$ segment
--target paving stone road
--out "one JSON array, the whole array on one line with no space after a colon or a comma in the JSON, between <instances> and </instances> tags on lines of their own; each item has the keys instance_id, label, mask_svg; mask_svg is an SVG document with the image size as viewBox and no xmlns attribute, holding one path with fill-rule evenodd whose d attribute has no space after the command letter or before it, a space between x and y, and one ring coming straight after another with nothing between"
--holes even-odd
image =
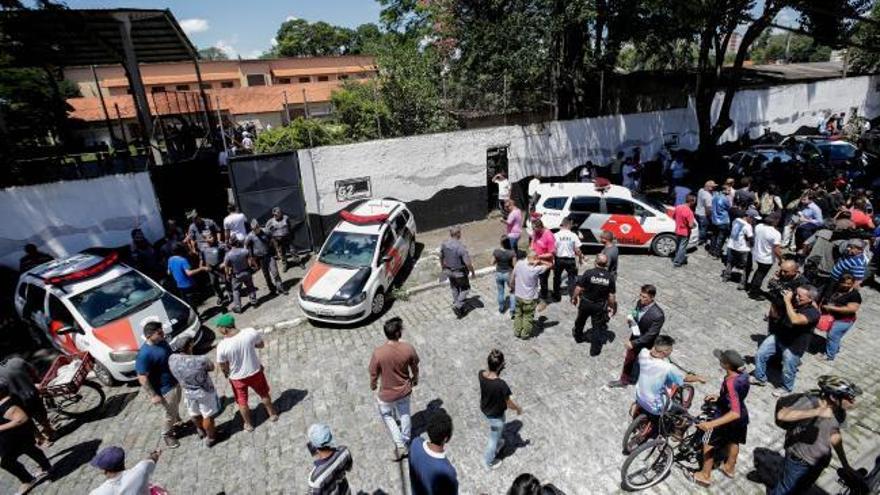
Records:
<instances>
[{"instance_id":1,"label":"paving stone road","mask_svg":"<svg viewBox=\"0 0 880 495\"><path fill-rule=\"evenodd\" d=\"M422 375L413 395L415 431L423 430L426 409L440 404L453 416L455 431L448 454L458 470L462 494L504 494L518 473L529 472L571 494L620 493L620 444L634 390L606 390L602 385L617 376L623 355L622 340L627 330L620 315L609 327L618 337L597 357L588 357L589 344L574 345L570 335L575 310L568 304L553 304L546 312L546 328L537 338L524 342L513 339L511 322L496 312L494 276L477 279L472 293L486 305L459 321L451 314L446 288L433 289L394 303L385 317L400 315L406 323L404 338L415 346L422 359ZM226 407L217 423L234 434L209 451L192 436L182 439L180 448L164 452L153 479L174 494L224 494L303 493L310 462L304 433L312 421L329 422L339 442L351 448L355 463L349 479L356 494L405 493L405 468L389 461L392 444L379 418L368 385L367 363L372 349L384 341L380 321L358 328L320 328L309 325L268 333L262 356L281 414L279 423L261 423L253 433L242 432L232 404ZM709 384L697 386L697 397L718 392L721 374L711 352L715 348L733 348L750 357L764 332L766 304L751 301L733 285L719 282L720 266L701 253L692 255L689 266L673 271L669 260L640 254L621 256L618 297L623 309L634 304L640 284L654 283L668 319L663 331L679 340L673 360L710 378ZM136 388L123 386L108 390L109 404L99 420L67 426L68 433L49 449L61 478L38 487L33 493L84 494L100 483L100 474L86 463L100 446L123 445L132 462L159 445L160 412ZM846 338L833 371L856 379L866 391L857 409L851 414L844 435L851 461L857 463L880 445L880 371L875 364L880 347L875 334L880 317L880 298L869 288L856 327ZM695 486L678 470L648 493L764 493L764 486L746 478L754 470L772 479L784 433L773 425L771 388L753 388L747 402L752 419L748 443L742 450L734 481L715 473L716 484L708 491ZM496 471L484 471L480 461L488 430L480 411L477 376L491 347L503 350L509 363L504 375L525 412L522 416L508 415L507 444L520 444ZM818 376L832 371L832 366L809 354L804 360L797 383L799 390L811 387ZM837 493L833 469L827 469L819 484L829 493ZM0 473L0 493L13 493L12 479ZM220 394L232 395L228 384L216 380Z\"/></svg>"}]
</instances>

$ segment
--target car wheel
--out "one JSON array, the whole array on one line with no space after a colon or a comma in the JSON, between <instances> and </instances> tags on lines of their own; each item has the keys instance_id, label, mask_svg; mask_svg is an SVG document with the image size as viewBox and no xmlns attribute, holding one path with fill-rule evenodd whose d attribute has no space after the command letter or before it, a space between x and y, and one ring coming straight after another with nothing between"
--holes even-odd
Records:
<instances>
[{"instance_id":1,"label":"car wheel","mask_svg":"<svg viewBox=\"0 0 880 495\"><path fill-rule=\"evenodd\" d=\"M651 250L658 256L663 257L670 257L675 253L676 247L676 238L671 234L661 234L656 236L652 244Z\"/></svg>"},{"instance_id":2,"label":"car wheel","mask_svg":"<svg viewBox=\"0 0 880 495\"><path fill-rule=\"evenodd\" d=\"M103 364L96 360L94 360L92 369L97 379L103 386L110 387L116 386L118 383L117 381Z\"/></svg>"},{"instance_id":3,"label":"car wheel","mask_svg":"<svg viewBox=\"0 0 880 495\"><path fill-rule=\"evenodd\" d=\"M383 290L380 287L376 292L373 297L371 304L371 314L375 316L381 314L385 307L386 303L386 298Z\"/></svg>"}]
</instances>

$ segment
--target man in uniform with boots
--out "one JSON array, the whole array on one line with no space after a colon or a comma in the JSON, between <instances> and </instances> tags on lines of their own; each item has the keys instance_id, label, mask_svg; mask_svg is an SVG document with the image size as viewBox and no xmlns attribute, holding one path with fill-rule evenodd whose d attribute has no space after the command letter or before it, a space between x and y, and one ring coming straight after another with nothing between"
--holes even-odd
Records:
<instances>
[{"instance_id":1,"label":"man in uniform with boots","mask_svg":"<svg viewBox=\"0 0 880 495\"><path fill-rule=\"evenodd\" d=\"M207 243L202 249L200 254L201 266L207 267L210 285L217 298L217 304L222 306L228 303L228 282L223 264L227 251L226 245L220 244L216 236L209 232L205 232Z\"/></svg>"},{"instance_id":2,"label":"man in uniform with boots","mask_svg":"<svg viewBox=\"0 0 880 495\"><path fill-rule=\"evenodd\" d=\"M278 258L282 262L283 270L286 272L289 268L287 256L291 248L291 223L289 217L283 213L280 207L277 206L272 209L272 217L265 223L265 229L271 236L274 249Z\"/></svg>"},{"instance_id":3,"label":"man in uniform with boots","mask_svg":"<svg viewBox=\"0 0 880 495\"><path fill-rule=\"evenodd\" d=\"M271 239L268 233L262 229L258 221L254 218L251 222L251 232L245 237L244 246L248 251L252 262L254 270L261 270L268 289L272 295L279 292L287 296L288 292L284 287L278 269L276 261L271 252Z\"/></svg>"},{"instance_id":4,"label":"man in uniform with boots","mask_svg":"<svg viewBox=\"0 0 880 495\"><path fill-rule=\"evenodd\" d=\"M241 295L242 288L246 289L249 297L252 308L257 306L256 289L253 284L250 268L248 251L242 247L242 243L237 237L230 240L231 248L225 257L224 264L227 275L231 282L233 298L233 312L238 313L242 312Z\"/></svg>"},{"instance_id":5,"label":"man in uniform with boots","mask_svg":"<svg viewBox=\"0 0 880 495\"><path fill-rule=\"evenodd\" d=\"M616 313L617 307L615 294L616 290L615 276L611 274L607 268L608 262L607 255L600 254L596 256L595 268L587 270L581 275L577 282L572 295L571 302L577 307L578 311L572 332L576 342L583 342L584 338L583 331L587 318L591 318L591 334L589 339L591 343L590 356L599 356L606 337L608 317Z\"/></svg>"}]
</instances>

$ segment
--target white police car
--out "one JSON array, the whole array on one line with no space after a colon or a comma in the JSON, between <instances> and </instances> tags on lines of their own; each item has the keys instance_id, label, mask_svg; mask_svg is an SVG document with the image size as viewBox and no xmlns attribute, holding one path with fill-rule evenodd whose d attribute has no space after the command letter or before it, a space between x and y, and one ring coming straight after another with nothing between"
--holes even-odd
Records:
<instances>
[{"instance_id":1,"label":"white police car","mask_svg":"<svg viewBox=\"0 0 880 495\"><path fill-rule=\"evenodd\" d=\"M300 285L298 301L306 316L311 320L334 323L353 323L381 313L386 305L387 297L396 277L406 262L414 257L416 245L415 241L416 225L412 214L402 202L389 199L367 200L351 211L341 211L341 220L327 238L316 260L308 270Z\"/></svg>"},{"instance_id":2,"label":"white police car","mask_svg":"<svg viewBox=\"0 0 880 495\"><path fill-rule=\"evenodd\" d=\"M176 349L184 337L203 338L202 329L197 313L184 302L138 271L119 262L116 252L104 257L88 254L79 254L41 264L21 274L16 288L14 302L17 313L24 320L42 330L55 347L67 354L87 352L95 358L94 371L99 381L106 385L112 385L117 381L129 381L136 378L135 357L144 340L142 330L145 323L153 319L162 323L171 347Z\"/></svg>"}]
</instances>

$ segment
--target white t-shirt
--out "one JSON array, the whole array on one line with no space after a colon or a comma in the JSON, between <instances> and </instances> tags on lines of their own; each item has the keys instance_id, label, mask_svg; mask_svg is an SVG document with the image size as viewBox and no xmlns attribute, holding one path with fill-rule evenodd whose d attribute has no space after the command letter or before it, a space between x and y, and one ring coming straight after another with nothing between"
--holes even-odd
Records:
<instances>
[{"instance_id":1,"label":"white t-shirt","mask_svg":"<svg viewBox=\"0 0 880 495\"><path fill-rule=\"evenodd\" d=\"M504 200L509 199L510 195L510 183L507 178L495 181L497 185L498 189L498 200Z\"/></svg>"},{"instance_id":2,"label":"white t-shirt","mask_svg":"<svg viewBox=\"0 0 880 495\"><path fill-rule=\"evenodd\" d=\"M695 210L695 215L700 216L706 216L706 211L707 207L711 213L712 205L712 193L708 191L704 188L700 188L698 192L697 197L697 202Z\"/></svg>"},{"instance_id":3,"label":"white t-shirt","mask_svg":"<svg viewBox=\"0 0 880 495\"><path fill-rule=\"evenodd\" d=\"M674 385L682 386L684 382L684 374L667 360L651 357L649 349L642 349L638 354L639 374L636 386L636 400L639 406L654 415L659 415L668 399L665 397L667 389Z\"/></svg>"},{"instance_id":4,"label":"white t-shirt","mask_svg":"<svg viewBox=\"0 0 880 495\"><path fill-rule=\"evenodd\" d=\"M223 338L217 346L217 363L228 363L230 371L229 378L239 380L249 377L260 371L261 365L255 346L263 341L260 335L254 328L246 328L240 330L238 334L232 337Z\"/></svg>"},{"instance_id":5,"label":"white t-shirt","mask_svg":"<svg viewBox=\"0 0 880 495\"><path fill-rule=\"evenodd\" d=\"M754 234L752 226L746 221L741 218L737 218L731 226L731 233L727 245L728 248L739 252L747 252L751 249L747 239L753 238Z\"/></svg>"},{"instance_id":6,"label":"white t-shirt","mask_svg":"<svg viewBox=\"0 0 880 495\"><path fill-rule=\"evenodd\" d=\"M580 247L581 243L580 240L576 234L570 230L561 229L556 233L554 234L555 242L555 256L565 258L574 258L576 255L576 250Z\"/></svg>"},{"instance_id":7,"label":"white t-shirt","mask_svg":"<svg viewBox=\"0 0 880 495\"><path fill-rule=\"evenodd\" d=\"M130 469L124 471L115 478L108 479L98 487L90 492L90 495L149 495L149 479L156 466L155 462L151 460L143 460Z\"/></svg>"},{"instance_id":8,"label":"white t-shirt","mask_svg":"<svg viewBox=\"0 0 880 495\"><path fill-rule=\"evenodd\" d=\"M251 150L253 147L253 142L250 137L244 137L242 141L242 147L246 150Z\"/></svg>"},{"instance_id":9,"label":"white t-shirt","mask_svg":"<svg viewBox=\"0 0 880 495\"><path fill-rule=\"evenodd\" d=\"M239 212L231 213L225 217L223 223L224 229L229 231L238 237L243 238L247 236L246 220L247 220L245 215Z\"/></svg>"},{"instance_id":10,"label":"white t-shirt","mask_svg":"<svg viewBox=\"0 0 880 495\"><path fill-rule=\"evenodd\" d=\"M781 235L777 229L769 225L764 224L760 224L755 227L754 232L755 236L754 240L754 244L752 248L752 256L757 263L768 264L772 264L774 260L773 253L775 246L781 246Z\"/></svg>"}]
</instances>

